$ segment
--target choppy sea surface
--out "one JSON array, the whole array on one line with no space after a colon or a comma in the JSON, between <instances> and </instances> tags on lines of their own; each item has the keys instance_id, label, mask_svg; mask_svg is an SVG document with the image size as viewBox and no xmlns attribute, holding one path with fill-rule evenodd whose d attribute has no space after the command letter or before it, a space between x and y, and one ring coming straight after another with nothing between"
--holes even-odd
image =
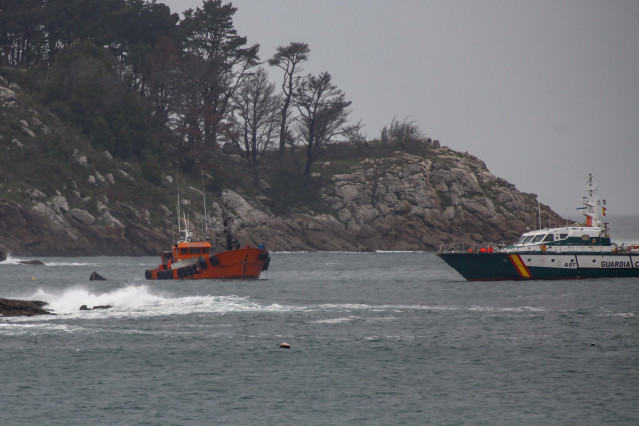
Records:
<instances>
[{"instance_id":1,"label":"choppy sea surface","mask_svg":"<svg viewBox=\"0 0 639 426\"><path fill-rule=\"evenodd\" d=\"M144 281L144 269L157 265L159 257L123 257L41 258L45 266L23 265L16 257L0 263L0 297L47 301L55 316L0 318L0 425L146 424L305 424L401 424L566 425L639 425L639 279L600 279L552 282L467 282L432 253L328 253L272 253L271 269L258 281ZM107 310L79 311L84 306L113 305ZM107 281L88 281L92 270L102 274ZM636 231L636 221L629 221L627 230ZM288 342L291 349L280 349L281 342Z\"/></svg>"}]
</instances>

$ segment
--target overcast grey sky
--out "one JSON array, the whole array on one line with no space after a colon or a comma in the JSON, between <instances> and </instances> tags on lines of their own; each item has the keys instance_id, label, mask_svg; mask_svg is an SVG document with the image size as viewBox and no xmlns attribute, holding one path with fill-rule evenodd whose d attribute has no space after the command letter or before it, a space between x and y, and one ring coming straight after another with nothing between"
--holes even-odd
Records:
<instances>
[{"instance_id":1,"label":"overcast grey sky","mask_svg":"<svg viewBox=\"0 0 639 426\"><path fill-rule=\"evenodd\" d=\"M311 53L305 71L315 73L327 70L352 103L352 121L362 120L370 140L395 116L416 122L428 136L457 151L467 151L483 160L492 173L516 185L519 190L538 194L541 201L563 216L576 218L588 173L593 173L610 214L639 214L639 0L503 0L499 1L421 0L234 0L232 4L238 8L234 21L239 34L247 37L250 44L260 43L260 57L266 61L278 46L297 41L309 43ZM202 5L201 0L160 0L176 12ZM279 81L278 69L270 69L271 79Z\"/></svg>"}]
</instances>

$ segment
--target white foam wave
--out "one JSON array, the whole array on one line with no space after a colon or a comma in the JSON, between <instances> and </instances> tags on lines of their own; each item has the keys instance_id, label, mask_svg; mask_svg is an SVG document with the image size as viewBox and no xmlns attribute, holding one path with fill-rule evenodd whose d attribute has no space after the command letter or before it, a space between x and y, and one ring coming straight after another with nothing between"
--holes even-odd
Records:
<instances>
[{"instance_id":1,"label":"white foam wave","mask_svg":"<svg viewBox=\"0 0 639 426\"><path fill-rule=\"evenodd\" d=\"M346 317L342 317L325 319L320 320L312 321L312 323L319 324L337 324L349 322L350 322L355 320L359 318L355 316L350 316Z\"/></svg>"},{"instance_id":2,"label":"white foam wave","mask_svg":"<svg viewBox=\"0 0 639 426\"><path fill-rule=\"evenodd\" d=\"M135 317L173 315L183 315L195 313L263 312L289 312L292 308L276 304L263 305L240 296L214 296L210 295L202 296L172 297L160 294L154 294L148 286L131 285L126 287L103 293L96 293L81 286L65 289L59 292L40 289L29 298L48 302L47 308L62 318L66 318L70 316L115 317ZM108 305L112 308L95 310L91 307ZM80 311L81 305L87 305L89 311ZM57 317L45 317L49 319L56 319Z\"/></svg>"},{"instance_id":3,"label":"white foam wave","mask_svg":"<svg viewBox=\"0 0 639 426\"><path fill-rule=\"evenodd\" d=\"M101 293L92 287L77 286L60 290L39 289L27 299L46 301L49 309L57 316L45 317L32 317L31 321L56 321L71 317L85 318L89 316L94 318L144 317L198 314L199 313L231 313L254 312L277 313L322 311L335 313L334 318L318 320L322 323L337 323L351 321L358 318L359 312L366 311L379 312L387 315L396 312L418 311L433 312L444 312L449 311L468 312L481 311L489 314L500 313L532 313L544 311L543 308L526 306L512 307L466 306L389 305L379 305L356 303L301 305L284 305L277 303L261 303L250 298L232 295L226 296L202 295L181 297L159 292L153 287L134 284ZM90 309L96 306L111 305L110 309L80 311L81 305L85 305Z\"/></svg>"},{"instance_id":4,"label":"white foam wave","mask_svg":"<svg viewBox=\"0 0 639 426\"><path fill-rule=\"evenodd\" d=\"M524 306L512 307L473 306L440 306L418 305L379 305L357 304L325 304L317 306L321 309L326 310L342 310L353 311L362 310L385 311L448 311L475 311L493 313L504 313L513 312L517 313L534 312L542 312L546 309L539 307Z\"/></svg>"},{"instance_id":5,"label":"white foam wave","mask_svg":"<svg viewBox=\"0 0 639 426\"><path fill-rule=\"evenodd\" d=\"M43 261L44 265L49 266L97 266L100 265L96 263L84 262L71 262L49 261ZM8 255L6 260L0 263L3 265L21 265L23 262L36 260L32 258L27 259L15 257Z\"/></svg>"},{"instance_id":6,"label":"white foam wave","mask_svg":"<svg viewBox=\"0 0 639 426\"><path fill-rule=\"evenodd\" d=\"M10 255L8 255L6 259L2 262L0 262L1 263L4 265L16 265L21 264L22 261L27 260L25 259L17 258L13 257Z\"/></svg>"},{"instance_id":7,"label":"white foam wave","mask_svg":"<svg viewBox=\"0 0 639 426\"><path fill-rule=\"evenodd\" d=\"M40 289L31 297L35 300L42 300L50 304L46 307L56 313L69 313L78 311L80 306L85 305L89 307L100 305L108 305L126 308L133 308L158 302L163 298L150 294L146 287L128 286L111 292L99 294L95 294L82 287L77 287L66 289L60 293L51 293L46 290Z\"/></svg>"},{"instance_id":8,"label":"white foam wave","mask_svg":"<svg viewBox=\"0 0 639 426\"><path fill-rule=\"evenodd\" d=\"M86 329L84 327L80 326L61 323L54 323L41 321L43 317L38 317L40 320L34 319L37 317L13 317L9 318L5 318L5 322L0 322L0 335L6 336L29 335L35 335L44 330L48 332L54 331L58 331L66 333L72 333L79 332Z\"/></svg>"}]
</instances>

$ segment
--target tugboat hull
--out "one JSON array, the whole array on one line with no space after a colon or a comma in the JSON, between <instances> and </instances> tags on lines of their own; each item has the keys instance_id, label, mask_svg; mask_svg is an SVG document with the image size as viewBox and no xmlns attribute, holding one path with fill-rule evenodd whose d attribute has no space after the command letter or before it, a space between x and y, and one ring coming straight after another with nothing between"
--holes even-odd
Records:
<instances>
[{"instance_id":1,"label":"tugboat hull","mask_svg":"<svg viewBox=\"0 0 639 426\"><path fill-rule=\"evenodd\" d=\"M252 247L221 252L207 257L202 256L189 258L179 261L172 265L161 265L155 269L145 271L145 277L149 280L182 279L258 279L263 270L267 270L270 262L269 251Z\"/></svg>"}]
</instances>

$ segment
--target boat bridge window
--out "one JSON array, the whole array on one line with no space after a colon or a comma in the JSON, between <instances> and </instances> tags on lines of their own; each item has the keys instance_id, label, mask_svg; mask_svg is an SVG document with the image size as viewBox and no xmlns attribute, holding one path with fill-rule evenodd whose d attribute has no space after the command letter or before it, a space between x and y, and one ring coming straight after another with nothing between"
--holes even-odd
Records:
<instances>
[{"instance_id":1,"label":"boat bridge window","mask_svg":"<svg viewBox=\"0 0 639 426\"><path fill-rule=\"evenodd\" d=\"M535 236L531 243L533 244L536 243L540 242L544 237L545 235L541 234L543 235L539 235Z\"/></svg>"},{"instance_id":2,"label":"boat bridge window","mask_svg":"<svg viewBox=\"0 0 639 426\"><path fill-rule=\"evenodd\" d=\"M554 235L552 234L548 234L543 240L542 242L550 242L554 241Z\"/></svg>"},{"instance_id":3,"label":"boat bridge window","mask_svg":"<svg viewBox=\"0 0 639 426\"><path fill-rule=\"evenodd\" d=\"M526 237L524 241L523 240L522 244L526 244L529 243L532 238L534 238L534 236L530 236Z\"/></svg>"},{"instance_id":4,"label":"boat bridge window","mask_svg":"<svg viewBox=\"0 0 639 426\"><path fill-rule=\"evenodd\" d=\"M205 254L209 252L208 248L202 247L197 248L197 247L195 248L190 248L190 253L193 254Z\"/></svg>"},{"instance_id":5,"label":"boat bridge window","mask_svg":"<svg viewBox=\"0 0 639 426\"><path fill-rule=\"evenodd\" d=\"M566 239L568 236L568 234L560 234L560 239Z\"/></svg>"}]
</instances>

